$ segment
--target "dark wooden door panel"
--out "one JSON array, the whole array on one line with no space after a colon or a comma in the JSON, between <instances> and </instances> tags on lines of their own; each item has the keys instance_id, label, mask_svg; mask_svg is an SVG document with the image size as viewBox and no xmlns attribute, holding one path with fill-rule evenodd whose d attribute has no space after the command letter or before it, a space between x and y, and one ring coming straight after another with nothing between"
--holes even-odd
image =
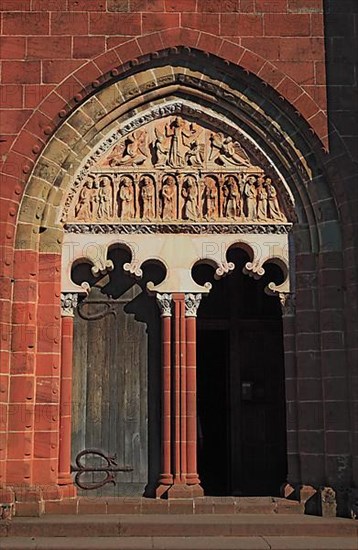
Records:
<instances>
[{"instance_id":1,"label":"dark wooden door panel","mask_svg":"<svg viewBox=\"0 0 358 550\"><path fill-rule=\"evenodd\" d=\"M118 299L114 300L106 296L99 289L93 288L87 300L80 305L75 318L74 353L72 461L81 450L92 448L101 450L107 455L116 455L118 464L133 467L133 472L121 472L117 474L117 486L108 485L100 490L101 494L142 494L148 481L148 404L147 397L148 363L147 359L148 341L147 326L145 322L138 321L135 314L126 311L142 290L138 287L132 287ZM94 464L93 457L86 459Z\"/></svg>"}]
</instances>

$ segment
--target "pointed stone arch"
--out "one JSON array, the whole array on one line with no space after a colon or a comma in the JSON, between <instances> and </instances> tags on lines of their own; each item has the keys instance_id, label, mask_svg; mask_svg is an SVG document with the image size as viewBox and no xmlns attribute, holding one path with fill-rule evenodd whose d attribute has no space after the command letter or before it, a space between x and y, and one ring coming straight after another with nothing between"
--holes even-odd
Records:
<instances>
[{"instance_id":1,"label":"pointed stone arch","mask_svg":"<svg viewBox=\"0 0 358 550\"><path fill-rule=\"evenodd\" d=\"M58 129L49 126L45 132L51 136L32 170L31 163L23 167L23 172L31 173L22 200L16 227L16 262L19 267L25 250L29 261L26 268L34 280L34 292L40 296L38 306L39 318L31 317L25 325L34 333L35 345L25 350L25 362L42 364L44 355L49 349L54 358L54 371L58 368L61 358L58 322L51 338L44 342L40 333L44 326L59 315L60 270L63 230L58 218L58 210L70 188L71 182L93 151L114 129L118 122L142 116L149 104L158 107L167 103L184 100L221 114L243 128L255 145L268 159L276 173L281 175L294 199L297 218L292 234L295 250L293 256L300 256L306 265L310 284L316 289L316 257L322 253L339 253L341 249L341 235L336 202L327 180L321 142L312 133L310 127L278 93L255 76L215 56L209 56L195 49L175 47L150 56L139 57L133 63L123 66L123 73L114 68L110 77L94 79L87 96L80 95L75 99L79 107L60 110ZM293 463L289 481L300 483L304 477L301 465L295 466L300 451L292 450ZM41 479L34 459L24 466L24 474L29 467L29 478L35 484ZM13 340L13 366L23 352L18 343L15 329ZM57 471L50 469L45 482L57 485ZM86 66L87 75L82 77L87 84L92 69L98 73L98 66ZM59 376L53 373L52 380L59 386ZM8 213L14 218L17 212L15 208ZM37 155L43 145L34 146ZM13 483L13 473L9 471L9 481ZM323 474L312 481L325 479ZM113 67L114 61L106 61ZM289 353L294 354L295 347Z\"/></svg>"}]
</instances>

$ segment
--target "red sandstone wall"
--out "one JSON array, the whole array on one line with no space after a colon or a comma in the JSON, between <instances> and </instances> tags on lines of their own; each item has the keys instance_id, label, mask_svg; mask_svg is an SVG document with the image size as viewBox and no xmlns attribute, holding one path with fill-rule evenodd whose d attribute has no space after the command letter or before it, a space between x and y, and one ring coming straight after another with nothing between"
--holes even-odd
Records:
<instances>
[{"instance_id":1,"label":"red sandstone wall","mask_svg":"<svg viewBox=\"0 0 358 550\"><path fill-rule=\"evenodd\" d=\"M10 410L7 473L10 482L57 483L57 444L50 439L58 437L59 334L44 332L44 327L59 319L59 290L53 282L59 269L59 256L47 254L42 262L32 251L18 252L13 266L13 243L18 205L33 162L54 128L54 120L76 94L112 68L139 55L174 45L187 45L209 51L240 65L259 76L275 88L297 108L324 142L327 133L325 112L326 100L322 0L0 0L2 37L0 45L2 58L0 94L2 110L0 143L3 166L0 194L0 227L5 251L0 262L0 317L2 321L0 385L0 483L5 470L5 450L1 443L1 431L6 429L4 409L8 394L12 403L18 404ZM12 359L10 371L10 313L13 302ZM334 364L340 366L344 361L344 350ZM27 421L26 410L32 415L32 425ZM45 473L42 466L44 458L49 466ZM36 430L34 434L33 420L35 413ZM18 460L20 450L25 458Z\"/></svg>"}]
</instances>

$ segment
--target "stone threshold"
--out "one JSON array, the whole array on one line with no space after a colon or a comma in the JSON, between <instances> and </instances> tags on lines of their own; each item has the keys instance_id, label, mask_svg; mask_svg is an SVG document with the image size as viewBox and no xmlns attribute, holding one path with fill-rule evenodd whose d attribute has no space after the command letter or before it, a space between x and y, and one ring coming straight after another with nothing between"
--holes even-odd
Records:
<instances>
[{"instance_id":1,"label":"stone threshold","mask_svg":"<svg viewBox=\"0 0 358 550\"><path fill-rule=\"evenodd\" d=\"M87 514L218 514L304 514L304 504L296 501L277 497L199 497L187 499L183 498L167 499L157 499L141 497L111 497L82 496L58 501L44 501L41 515L66 514L78 515ZM31 508L34 503L16 503L16 516L32 516Z\"/></svg>"}]
</instances>

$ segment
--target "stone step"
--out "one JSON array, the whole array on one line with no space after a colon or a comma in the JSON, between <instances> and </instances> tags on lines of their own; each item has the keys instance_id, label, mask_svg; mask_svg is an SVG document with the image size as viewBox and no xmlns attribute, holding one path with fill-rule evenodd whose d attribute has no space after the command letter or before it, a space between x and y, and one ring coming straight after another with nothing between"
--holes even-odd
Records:
<instances>
[{"instance_id":1,"label":"stone step","mask_svg":"<svg viewBox=\"0 0 358 550\"><path fill-rule=\"evenodd\" d=\"M0 523L0 534L3 538L8 537L118 537L183 537L217 537L285 537L350 537L358 541L358 521L340 518L323 518L314 516L296 515L257 514L233 515L184 515L130 515L44 516L40 518L13 518L11 521Z\"/></svg>"},{"instance_id":2,"label":"stone step","mask_svg":"<svg viewBox=\"0 0 358 550\"><path fill-rule=\"evenodd\" d=\"M0 546L1 550L74 550L131 550L255 550L357 550L357 539L352 537L281 537L269 536L265 537L253 536L251 537L136 537L129 538L107 537L77 537L75 541L71 538L59 537L41 537L37 538L19 537L11 537L7 539L2 539Z\"/></svg>"},{"instance_id":3,"label":"stone step","mask_svg":"<svg viewBox=\"0 0 358 550\"><path fill-rule=\"evenodd\" d=\"M303 503L279 497L199 497L188 499L156 499L140 497L78 497L78 498L59 501L45 502L44 514L51 514L115 514L176 514L180 513L191 514L223 514L252 513L266 514L276 513L303 514L304 510ZM16 504L16 515L21 516L32 515L31 510L37 509L35 503L24 502Z\"/></svg>"}]
</instances>

